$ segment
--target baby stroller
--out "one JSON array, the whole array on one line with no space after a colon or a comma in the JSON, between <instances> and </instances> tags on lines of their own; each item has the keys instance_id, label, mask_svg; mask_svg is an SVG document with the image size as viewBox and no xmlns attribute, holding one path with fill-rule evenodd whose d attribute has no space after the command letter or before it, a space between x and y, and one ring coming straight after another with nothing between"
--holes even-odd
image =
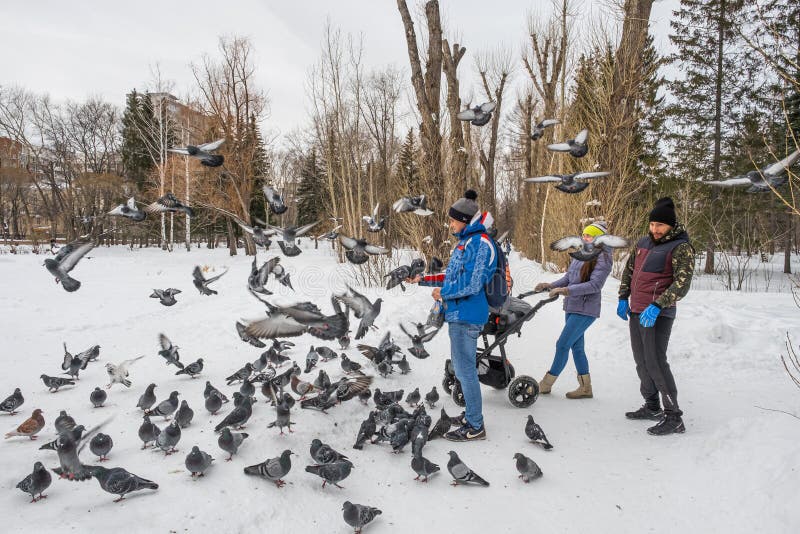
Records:
<instances>
[{"instance_id":1,"label":"baby stroller","mask_svg":"<svg viewBox=\"0 0 800 534\"><path fill-rule=\"evenodd\" d=\"M508 299L502 309L490 309L490 316L481 333L484 349L478 348L476 358L479 381L498 390L508 388L508 397L511 404L519 408L529 407L537 400L539 393L539 383L533 378L523 374L515 378L515 369L506 356L505 345L509 337L513 334L521 335L521 327L534 316L541 307L558 299L558 296L541 300L532 306L522 299L536 293L532 291ZM465 406L463 393L450 359L445 361L445 372L442 384L443 389L450 395L458 406ZM490 344L488 336L494 336L494 341ZM492 353L497 349L500 353Z\"/></svg>"}]
</instances>

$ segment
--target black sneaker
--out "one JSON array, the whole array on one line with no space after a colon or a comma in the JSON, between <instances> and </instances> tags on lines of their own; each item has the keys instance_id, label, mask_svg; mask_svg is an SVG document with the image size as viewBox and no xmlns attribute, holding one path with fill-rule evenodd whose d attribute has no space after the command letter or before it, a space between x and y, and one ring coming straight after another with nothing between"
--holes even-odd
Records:
<instances>
[{"instance_id":1,"label":"black sneaker","mask_svg":"<svg viewBox=\"0 0 800 534\"><path fill-rule=\"evenodd\" d=\"M678 415L672 414L668 414L656 425L647 429L647 432L652 435L656 435L660 436L675 433L685 433L685 427L681 417Z\"/></svg>"},{"instance_id":2,"label":"black sneaker","mask_svg":"<svg viewBox=\"0 0 800 534\"><path fill-rule=\"evenodd\" d=\"M451 425L456 426L463 426L467 424L465 413L463 410L460 415L455 417L450 417L450 419Z\"/></svg>"},{"instance_id":3,"label":"black sneaker","mask_svg":"<svg viewBox=\"0 0 800 534\"><path fill-rule=\"evenodd\" d=\"M482 440L486 438L485 428L483 425L478 429L474 429L470 424L465 424L457 429L449 432L444 435L444 438L450 441L459 442Z\"/></svg>"},{"instance_id":4,"label":"black sneaker","mask_svg":"<svg viewBox=\"0 0 800 534\"><path fill-rule=\"evenodd\" d=\"M649 420L660 421L664 416L664 412L659 408L656 409L649 407L645 404L635 411L625 413L626 418L634 420Z\"/></svg>"}]
</instances>

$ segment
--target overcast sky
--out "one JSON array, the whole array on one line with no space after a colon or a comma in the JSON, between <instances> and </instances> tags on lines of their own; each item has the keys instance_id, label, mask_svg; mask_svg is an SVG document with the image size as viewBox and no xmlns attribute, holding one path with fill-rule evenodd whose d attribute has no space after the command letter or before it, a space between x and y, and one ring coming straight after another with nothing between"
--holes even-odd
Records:
<instances>
[{"instance_id":1,"label":"overcast sky","mask_svg":"<svg viewBox=\"0 0 800 534\"><path fill-rule=\"evenodd\" d=\"M304 87L308 71L319 57L321 40L326 21L345 32L364 35L366 68L392 64L408 72L408 61L401 19L394 0L229 0L225 2L202 0L187 2L140 0L133 2L37 0L30 2L5 2L2 10L3 30L0 34L0 85L17 84L36 92L48 92L55 100L81 100L94 95L123 106L125 94L133 88L145 89L152 80L152 65L159 64L163 77L174 82L176 96L183 96L195 86L190 66L205 54L216 55L219 35L242 35L250 38L256 51L257 81L268 93L272 109L263 126L278 133L287 133L306 122L308 101ZM550 12L550 0L495 0L490 2L473 0L440 0L446 34L458 36L468 50L461 68L467 74L461 96L469 96L474 75L474 53L500 46L510 46L516 59L526 35L526 13L544 17ZM668 0L654 4L651 29L661 50L667 46L669 19L678 0ZM602 19L607 0L582 0L580 25Z\"/></svg>"}]
</instances>

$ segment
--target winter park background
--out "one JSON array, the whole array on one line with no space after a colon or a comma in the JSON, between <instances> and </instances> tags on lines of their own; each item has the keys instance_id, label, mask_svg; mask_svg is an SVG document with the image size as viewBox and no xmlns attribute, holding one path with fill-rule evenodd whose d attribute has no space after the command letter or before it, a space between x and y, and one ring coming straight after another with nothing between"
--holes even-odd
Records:
<instances>
[{"instance_id":1,"label":"winter park background","mask_svg":"<svg viewBox=\"0 0 800 534\"><path fill-rule=\"evenodd\" d=\"M8 433L40 407L46 422L36 441L14 436L0 443L3 532L127 529L132 532L353 532L341 517L345 499L383 510L364 531L508 532L534 528L560 532L796 532L800 527L800 370L792 363L800 352L800 226L798 165L788 166L760 192L705 185L767 168L797 151L800 131L800 6L785 0L502 2L491 7L477 2L313 2L278 6L244 0L223 5L202 1L189 8L145 2L140 8L52 3L6 6L0 63L0 331L4 356L0 400L19 387L26 400L15 415L0 414ZM412 371L381 377L355 345L377 345L387 332L405 350L411 344L398 325L424 322L432 303L429 288L384 289L384 274L414 258L448 258L453 243L445 228L447 206L472 187L514 245L509 257L515 295L560 276L570 258L547 245L592 221L606 220L614 234L634 239L646 232L646 215L656 198L670 195L698 253L690 292L680 303L669 347L687 433L656 438L622 414L641 405L627 325L614 314L626 248L615 252L615 268L603 290L601 318L585 334L595 398L575 401L563 397L575 385L570 362L551 394L520 410L509 403L508 392L482 387L488 438L476 444L431 440L424 454L443 468L425 484L413 480L410 446L396 456L387 442L352 449L361 422L371 409L354 399L323 412L292 408L292 434L267 427L277 412L258 391L244 444L229 463L213 428L233 409L229 403L213 416L203 406L206 380L230 396L240 388L224 380L264 351L242 342L233 324L264 317L264 306L246 292L251 264L279 256L294 289L270 279L268 302L285 305L309 300L330 314L330 297L351 287L384 304L372 330L345 350L306 334L286 354L303 368L310 345L326 345L362 364L375 389L428 392L435 385L443 396L429 416L462 411L442 390L443 367L450 350L446 331L426 343L429 359L408 358ZM95 481L54 480L38 503L15 487L38 461L56 468L57 453L38 447L58 437L52 422L63 409L89 429L98 425L115 440L106 467L120 467L159 484L116 503ZM152 382L159 402L175 389L195 412L173 455L140 447L138 398ZM517 373L539 379L547 371L564 319L560 301L546 305L506 346ZM354 469L338 490L305 471L315 437L351 458ZM55 249L80 238L96 245L70 273L83 285L66 293L41 264ZM299 243L301 254L287 257L274 241L266 250L243 227L260 227L260 220L281 227L318 223ZM171 190L195 213L151 214L141 223L106 214L132 196L144 207ZM77 383L50 394L39 375L62 376L63 342L74 353L100 344L100 357L81 372ZM598 170L611 172L573 196L524 178ZM284 488L241 471L286 449L295 452ZM392 249L360 266L347 262L339 241L322 237L332 231ZM88 394L109 382L105 364L145 356L130 367L131 388L113 385L103 408L92 408ZM160 332L179 345L182 363L205 359L198 380L179 374L158 355ZM452 488L445 467L451 449L492 486ZM218 140L225 165L212 168L167 149ZM589 131L589 153L580 159L550 151L544 146L573 138L583 127ZM204 477L193 480L183 462L194 444L216 458ZM512 456L519 451L537 461L545 476L528 484L519 481ZM456 113L488 101L497 107L484 127L457 120ZM426 194L431 216L393 212L398 197ZM547 452L527 439L523 430L531 413L555 447ZM217 295L203 296L189 285L195 265L214 277ZM149 293L169 287L182 289L175 306L163 307ZM288 210L276 215L265 198L264 185L281 192ZM310 382L322 368L336 381L342 374L338 358L299 376ZM532 140L533 127L545 117L561 121ZM370 233L364 215L387 219L384 230ZM79 454L83 463L100 465L87 447Z\"/></svg>"}]
</instances>

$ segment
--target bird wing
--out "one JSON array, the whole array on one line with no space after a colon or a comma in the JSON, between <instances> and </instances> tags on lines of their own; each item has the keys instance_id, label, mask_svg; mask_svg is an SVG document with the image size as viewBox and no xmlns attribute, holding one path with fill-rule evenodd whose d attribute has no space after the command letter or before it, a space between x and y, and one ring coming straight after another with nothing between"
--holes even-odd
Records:
<instances>
[{"instance_id":1,"label":"bird wing","mask_svg":"<svg viewBox=\"0 0 800 534\"><path fill-rule=\"evenodd\" d=\"M753 181L749 178L744 176L738 176L730 179L719 181L704 181L701 183L708 185L722 187L730 187L748 185L752 185Z\"/></svg>"},{"instance_id":2,"label":"bird wing","mask_svg":"<svg viewBox=\"0 0 800 534\"><path fill-rule=\"evenodd\" d=\"M127 202L127 206L130 210L134 210L135 211L137 209L136 206L135 198L134 197L130 197Z\"/></svg>"},{"instance_id":3,"label":"bird wing","mask_svg":"<svg viewBox=\"0 0 800 534\"><path fill-rule=\"evenodd\" d=\"M344 294L338 298L347 306L354 310L354 313L357 318L361 318L366 312L372 308L372 303L363 295L357 292L348 286L349 294Z\"/></svg>"},{"instance_id":4,"label":"bird wing","mask_svg":"<svg viewBox=\"0 0 800 534\"><path fill-rule=\"evenodd\" d=\"M292 337L301 335L306 332L308 327L298 322L297 320L282 313L274 313L269 317L262 319L251 321L245 328L245 332L249 335L258 338L269 338Z\"/></svg>"},{"instance_id":5,"label":"bird wing","mask_svg":"<svg viewBox=\"0 0 800 534\"><path fill-rule=\"evenodd\" d=\"M79 261L84 256L94 247L94 243L90 242L84 242L79 244L68 253L59 264L60 268L65 272L70 272Z\"/></svg>"},{"instance_id":6,"label":"bird wing","mask_svg":"<svg viewBox=\"0 0 800 534\"><path fill-rule=\"evenodd\" d=\"M366 245L364 248L367 253L375 255L380 254L385 254L389 252L389 250L385 248L373 245Z\"/></svg>"},{"instance_id":7,"label":"bird wing","mask_svg":"<svg viewBox=\"0 0 800 534\"><path fill-rule=\"evenodd\" d=\"M773 176L781 174L787 169L796 163L800 158L800 150L797 150L785 158L762 169L763 174L769 176Z\"/></svg>"},{"instance_id":8,"label":"bird wing","mask_svg":"<svg viewBox=\"0 0 800 534\"><path fill-rule=\"evenodd\" d=\"M168 350L173 346L171 341L167 336L160 332L159 337L159 343L163 351L164 350Z\"/></svg>"},{"instance_id":9,"label":"bird wing","mask_svg":"<svg viewBox=\"0 0 800 534\"><path fill-rule=\"evenodd\" d=\"M373 224L374 220L374 219L372 216L368 215L364 215L363 217L362 215L362 220L366 222L368 224Z\"/></svg>"},{"instance_id":10,"label":"bird wing","mask_svg":"<svg viewBox=\"0 0 800 534\"><path fill-rule=\"evenodd\" d=\"M550 249L556 251L562 251L567 250L571 248L582 248L584 243L582 239L578 236L567 236L550 243Z\"/></svg>"},{"instance_id":11,"label":"bird wing","mask_svg":"<svg viewBox=\"0 0 800 534\"><path fill-rule=\"evenodd\" d=\"M403 333L405 333L412 341L414 340L416 336L408 332L405 327L401 322L400 325L399 325Z\"/></svg>"},{"instance_id":12,"label":"bird wing","mask_svg":"<svg viewBox=\"0 0 800 534\"><path fill-rule=\"evenodd\" d=\"M506 230L505 232L498 237L495 241L499 243L502 243L507 237L510 231L511 230Z\"/></svg>"},{"instance_id":13,"label":"bird wing","mask_svg":"<svg viewBox=\"0 0 800 534\"><path fill-rule=\"evenodd\" d=\"M144 358L144 355L138 357L126 360L125 360L118 365L117 369L127 372L127 367L132 364L141 359Z\"/></svg>"},{"instance_id":14,"label":"bird wing","mask_svg":"<svg viewBox=\"0 0 800 534\"><path fill-rule=\"evenodd\" d=\"M485 113L489 113L495 110L496 106L496 102L488 102L486 103L485 103L480 106L480 110Z\"/></svg>"},{"instance_id":15,"label":"bird wing","mask_svg":"<svg viewBox=\"0 0 800 534\"><path fill-rule=\"evenodd\" d=\"M604 234L595 238L593 244L598 246L603 245L612 248L624 248L629 246L629 242L625 238L613 235L608 234Z\"/></svg>"},{"instance_id":16,"label":"bird wing","mask_svg":"<svg viewBox=\"0 0 800 534\"><path fill-rule=\"evenodd\" d=\"M571 150L571 146L567 143L558 143L554 144L547 145L547 149L552 151L563 152L567 152Z\"/></svg>"},{"instance_id":17,"label":"bird wing","mask_svg":"<svg viewBox=\"0 0 800 534\"><path fill-rule=\"evenodd\" d=\"M303 235L309 231L314 226L320 222L316 220L316 222L305 225L295 230L295 237L299 237Z\"/></svg>"},{"instance_id":18,"label":"bird wing","mask_svg":"<svg viewBox=\"0 0 800 534\"><path fill-rule=\"evenodd\" d=\"M189 155L189 153L187 149L183 148L170 148L172 149L168 149L168 152L176 153L184 155Z\"/></svg>"},{"instance_id":19,"label":"bird wing","mask_svg":"<svg viewBox=\"0 0 800 534\"><path fill-rule=\"evenodd\" d=\"M372 215L374 219L377 219L380 203L376 203L376 204L373 210Z\"/></svg>"},{"instance_id":20,"label":"bird wing","mask_svg":"<svg viewBox=\"0 0 800 534\"><path fill-rule=\"evenodd\" d=\"M588 129L582 129L575 137L575 142L581 144L585 144L588 138L589 133Z\"/></svg>"},{"instance_id":21,"label":"bird wing","mask_svg":"<svg viewBox=\"0 0 800 534\"><path fill-rule=\"evenodd\" d=\"M550 175L545 176L525 178L523 181L530 183L534 183L563 182L562 178L560 176Z\"/></svg>"},{"instance_id":22,"label":"bird wing","mask_svg":"<svg viewBox=\"0 0 800 534\"><path fill-rule=\"evenodd\" d=\"M66 346L64 343L64 348L65 350L63 362L61 366L62 370L66 371L70 366L72 358L72 355L67 351Z\"/></svg>"},{"instance_id":23,"label":"bird wing","mask_svg":"<svg viewBox=\"0 0 800 534\"><path fill-rule=\"evenodd\" d=\"M258 280L262 285L266 283L268 279L268 275L272 272L280 260L280 256L276 256L265 262L263 266L258 270Z\"/></svg>"},{"instance_id":24,"label":"bird wing","mask_svg":"<svg viewBox=\"0 0 800 534\"><path fill-rule=\"evenodd\" d=\"M341 235L339 237L340 241L344 247L350 250L354 249L357 245L357 241L355 239Z\"/></svg>"},{"instance_id":25,"label":"bird wing","mask_svg":"<svg viewBox=\"0 0 800 534\"><path fill-rule=\"evenodd\" d=\"M202 273L201 267L197 266L196 265L192 272L192 275L195 280L199 282L205 282L206 280Z\"/></svg>"},{"instance_id":26,"label":"bird wing","mask_svg":"<svg viewBox=\"0 0 800 534\"><path fill-rule=\"evenodd\" d=\"M224 143L225 139L223 138L215 141L203 144L198 146L198 149L204 152L208 152L213 151L220 147Z\"/></svg>"},{"instance_id":27,"label":"bird wing","mask_svg":"<svg viewBox=\"0 0 800 534\"><path fill-rule=\"evenodd\" d=\"M228 271L227 267L226 270L220 274L213 277L207 279L206 282L209 283L213 282L213 281L217 280L223 276L228 272Z\"/></svg>"},{"instance_id":28,"label":"bird wing","mask_svg":"<svg viewBox=\"0 0 800 534\"><path fill-rule=\"evenodd\" d=\"M537 127L542 128L544 128L558 124L560 124L560 120L556 119L543 119L537 126Z\"/></svg>"},{"instance_id":29,"label":"bird wing","mask_svg":"<svg viewBox=\"0 0 800 534\"><path fill-rule=\"evenodd\" d=\"M612 173L605 171L598 171L596 172L581 172L575 175L573 179L588 179L606 177Z\"/></svg>"},{"instance_id":30,"label":"bird wing","mask_svg":"<svg viewBox=\"0 0 800 534\"><path fill-rule=\"evenodd\" d=\"M464 121L471 121L475 119L476 115L475 111L471 109L467 109L460 112L456 115L457 119Z\"/></svg>"},{"instance_id":31,"label":"bird wing","mask_svg":"<svg viewBox=\"0 0 800 534\"><path fill-rule=\"evenodd\" d=\"M419 338L422 343L430 341L437 334L440 329L434 327L431 331L427 332Z\"/></svg>"}]
</instances>

